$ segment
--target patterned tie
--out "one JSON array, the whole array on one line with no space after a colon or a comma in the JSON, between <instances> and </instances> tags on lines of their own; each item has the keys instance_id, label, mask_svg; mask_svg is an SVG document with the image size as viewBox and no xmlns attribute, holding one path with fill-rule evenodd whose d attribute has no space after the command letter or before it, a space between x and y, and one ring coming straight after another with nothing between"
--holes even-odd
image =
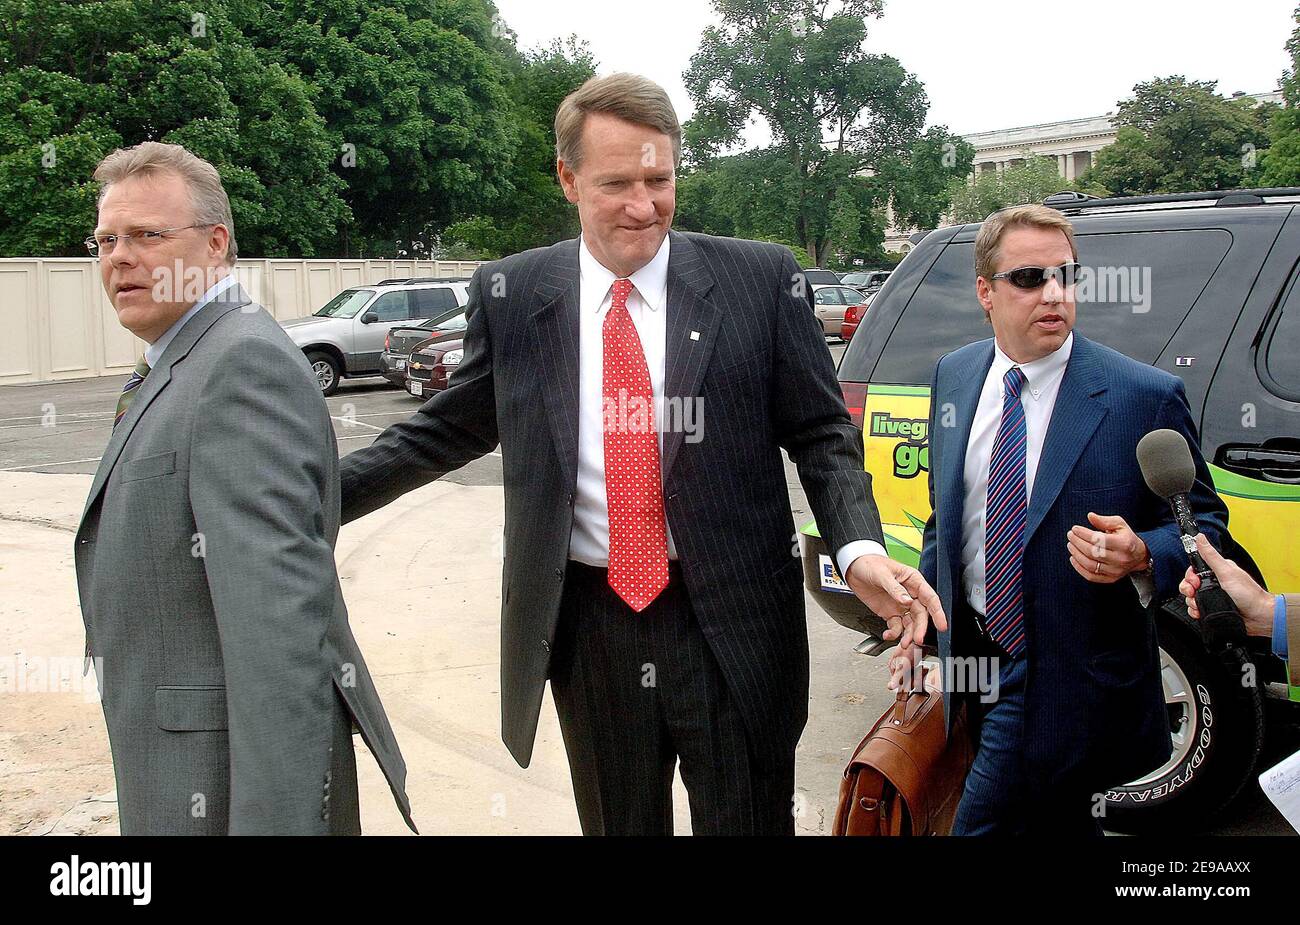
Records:
<instances>
[{"instance_id":1,"label":"patterned tie","mask_svg":"<svg viewBox=\"0 0 1300 925\"><path fill-rule=\"evenodd\" d=\"M113 428L123 419L132 401L134 394L149 372L151 368L146 361L142 358L137 364L133 372L125 384L118 400Z\"/></svg>"},{"instance_id":2,"label":"patterned tie","mask_svg":"<svg viewBox=\"0 0 1300 925\"><path fill-rule=\"evenodd\" d=\"M1023 615L1022 575L1027 503L1026 492L1026 422L1020 395L1025 376L1018 367L1012 367L1004 377L1002 417L991 454L986 513L986 618L989 634L1002 649L1014 658L1020 656L1026 648Z\"/></svg>"},{"instance_id":3,"label":"patterned tie","mask_svg":"<svg viewBox=\"0 0 1300 925\"><path fill-rule=\"evenodd\" d=\"M612 304L603 325L603 438L609 529L608 585L637 613L645 609L668 584L668 560L665 516L663 507L658 436L655 428L651 382L642 345L625 303L634 286L628 278L614 281Z\"/></svg>"}]
</instances>

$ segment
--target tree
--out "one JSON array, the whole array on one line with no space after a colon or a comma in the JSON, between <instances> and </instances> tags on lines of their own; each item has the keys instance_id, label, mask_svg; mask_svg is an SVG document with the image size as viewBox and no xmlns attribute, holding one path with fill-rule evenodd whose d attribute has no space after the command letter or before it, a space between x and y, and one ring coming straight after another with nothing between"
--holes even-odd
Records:
<instances>
[{"instance_id":1,"label":"tree","mask_svg":"<svg viewBox=\"0 0 1300 925\"><path fill-rule=\"evenodd\" d=\"M555 174L556 144L553 121L562 99L595 74L596 63L586 43L571 35L567 40L555 40L551 45L516 56L510 93L515 106L515 121L519 136L519 149L508 176L513 193L499 202L490 215L475 216L448 227L442 237L489 259L577 236L580 229L576 209L567 202Z\"/></svg>"},{"instance_id":2,"label":"tree","mask_svg":"<svg viewBox=\"0 0 1300 925\"><path fill-rule=\"evenodd\" d=\"M965 179L970 174L974 153L974 147L960 137L950 134L944 126L931 127L913 143L906 157L889 159L880 174L892 203L896 222L900 227L921 228L935 228L950 204L954 181Z\"/></svg>"},{"instance_id":3,"label":"tree","mask_svg":"<svg viewBox=\"0 0 1300 925\"><path fill-rule=\"evenodd\" d=\"M539 234L550 234L572 211L553 209L554 194L540 183L539 165L550 157L547 122L524 118L592 65L579 54L558 62L548 53L525 63L488 0L97 0L57 3L42 0L0 0L0 236L0 254L76 254L93 225L96 188L89 176L98 161L116 147L152 140L182 143L218 167L231 200L240 252L265 256L314 255L418 256L428 254L445 226L468 217L516 215L518 227L502 246L514 246L529 215L550 217Z\"/></svg>"},{"instance_id":4,"label":"tree","mask_svg":"<svg viewBox=\"0 0 1300 925\"><path fill-rule=\"evenodd\" d=\"M1026 156L1023 163L1008 167L1001 172L989 171L979 173L972 182L956 181L951 188L951 217L954 222L980 222L993 212L1009 206L1043 201L1047 196L1069 189L1080 190L1083 184L1076 181L1067 181L1059 175L1055 158Z\"/></svg>"},{"instance_id":5,"label":"tree","mask_svg":"<svg viewBox=\"0 0 1300 925\"><path fill-rule=\"evenodd\" d=\"M736 144L752 115L762 116L773 133L773 148L788 166L778 185L788 194L777 206L789 215L793 233L814 260L821 261L829 243L839 195L841 218L845 201L839 189L869 171L879 171L890 158L905 156L918 137L927 106L924 89L894 58L863 52L867 18L881 15L882 0L845 0L830 14L826 4L813 0L713 0L722 24L707 28L683 78L697 112L684 128L692 166L704 166Z\"/></svg>"},{"instance_id":6,"label":"tree","mask_svg":"<svg viewBox=\"0 0 1300 925\"><path fill-rule=\"evenodd\" d=\"M171 0L111 0L74 4L50 4L35 0L4 0L0 12L8 26L0 35L0 202L0 254L85 254L80 242L94 226L96 188L90 177L96 163L116 147L151 140L180 143L215 163L230 195L238 240L245 252L309 254L330 244L349 212L340 195L343 183L329 172L330 144L325 124L311 104L311 89L298 77L263 61L230 20L228 4L214 0L199 15L188 4Z\"/></svg>"},{"instance_id":7,"label":"tree","mask_svg":"<svg viewBox=\"0 0 1300 925\"><path fill-rule=\"evenodd\" d=\"M1291 67L1284 72L1280 83L1285 102L1284 106L1273 113L1269 126L1269 147L1263 154L1261 162L1260 184L1267 187L1300 186L1300 7L1293 16L1297 24L1285 46L1291 60Z\"/></svg>"},{"instance_id":8,"label":"tree","mask_svg":"<svg viewBox=\"0 0 1300 925\"><path fill-rule=\"evenodd\" d=\"M1179 75L1136 84L1132 98L1119 102L1115 122L1119 128L1116 142L1101 151L1086 179L1116 196L1222 189L1248 185L1256 169L1256 153L1269 144L1266 128L1273 106L1257 107L1247 98L1225 99L1216 93L1216 81L1189 81Z\"/></svg>"},{"instance_id":9,"label":"tree","mask_svg":"<svg viewBox=\"0 0 1300 925\"><path fill-rule=\"evenodd\" d=\"M346 200L354 217L343 250L371 255L425 256L438 230L461 217L493 209L514 193L509 179L518 144L509 89L509 39L494 21L495 7L481 0L281 0L276 3L230 0L239 11L238 22L266 60L309 78L315 91L314 104L330 128L334 173L347 184Z\"/></svg>"}]
</instances>

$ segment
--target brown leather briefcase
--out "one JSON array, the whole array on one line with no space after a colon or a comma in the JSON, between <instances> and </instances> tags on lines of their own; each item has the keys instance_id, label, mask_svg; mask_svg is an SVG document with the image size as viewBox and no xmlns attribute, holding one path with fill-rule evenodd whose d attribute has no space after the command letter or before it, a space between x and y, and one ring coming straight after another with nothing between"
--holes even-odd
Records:
<instances>
[{"instance_id":1,"label":"brown leather briefcase","mask_svg":"<svg viewBox=\"0 0 1300 925\"><path fill-rule=\"evenodd\" d=\"M965 703L958 699L950 736L945 736L942 692L918 690L909 693L900 689L895 703L878 720L856 750L844 772L832 835L946 835L950 832L967 773L975 755L967 724Z\"/></svg>"}]
</instances>

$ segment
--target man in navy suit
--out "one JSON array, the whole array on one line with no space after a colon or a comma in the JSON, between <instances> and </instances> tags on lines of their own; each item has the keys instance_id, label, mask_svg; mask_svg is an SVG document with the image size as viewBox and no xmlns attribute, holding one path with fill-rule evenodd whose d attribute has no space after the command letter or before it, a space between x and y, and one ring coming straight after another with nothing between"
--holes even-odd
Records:
<instances>
[{"instance_id":1,"label":"man in navy suit","mask_svg":"<svg viewBox=\"0 0 1300 925\"><path fill-rule=\"evenodd\" d=\"M1181 380L1075 334L1074 278L1079 268L1071 223L1057 210L1031 204L1000 211L984 222L976 241L976 294L995 335L941 357L932 382L930 495L933 511L925 530L920 571L939 594L950 627L937 633L948 721L960 695L966 698L979 744L954 823L954 835L1035 832L1099 834L1103 791L1153 770L1170 757L1171 741L1161 684L1154 621L1145 604L1175 595L1188 561L1167 504L1145 486L1136 459L1136 443L1151 430L1170 427L1186 436L1196 462L1197 480L1192 499L1202 531L1217 545L1227 527L1227 510L1212 490ZM996 698L957 689L964 678L994 676L955 668L971 659L986 659L997 678Z\"/></svg>"}]
</instances>

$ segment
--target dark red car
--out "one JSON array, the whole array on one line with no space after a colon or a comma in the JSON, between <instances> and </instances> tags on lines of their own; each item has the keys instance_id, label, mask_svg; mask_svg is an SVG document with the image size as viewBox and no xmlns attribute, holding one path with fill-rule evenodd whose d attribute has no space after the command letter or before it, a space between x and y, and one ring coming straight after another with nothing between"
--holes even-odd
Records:
<instances>
[{"instance_id":1,"label":"dark red car","mask_svg":"<svg viewBox=\"0 0 1300 925\"><path fill-rule=\"evenodd\" d=\"M430 397L433 393L447 388L449 376L460 363L463 353L463 330L444 330L422 341L412 348L405 370L407 392L422 399Z\"/></svg>"},{"instance_id":2,"label":"dark red car","mask_svg":"<svg viewBox=\"0 0 1300 925\"><path fill-rule=\"evenodd\" d=\"M845 311L844 318L841 328L841 338L846 344L850 341L866 313L874 296L873 293L865 296L860 304L848 306Z\"/></svg>"}]
</instances>

